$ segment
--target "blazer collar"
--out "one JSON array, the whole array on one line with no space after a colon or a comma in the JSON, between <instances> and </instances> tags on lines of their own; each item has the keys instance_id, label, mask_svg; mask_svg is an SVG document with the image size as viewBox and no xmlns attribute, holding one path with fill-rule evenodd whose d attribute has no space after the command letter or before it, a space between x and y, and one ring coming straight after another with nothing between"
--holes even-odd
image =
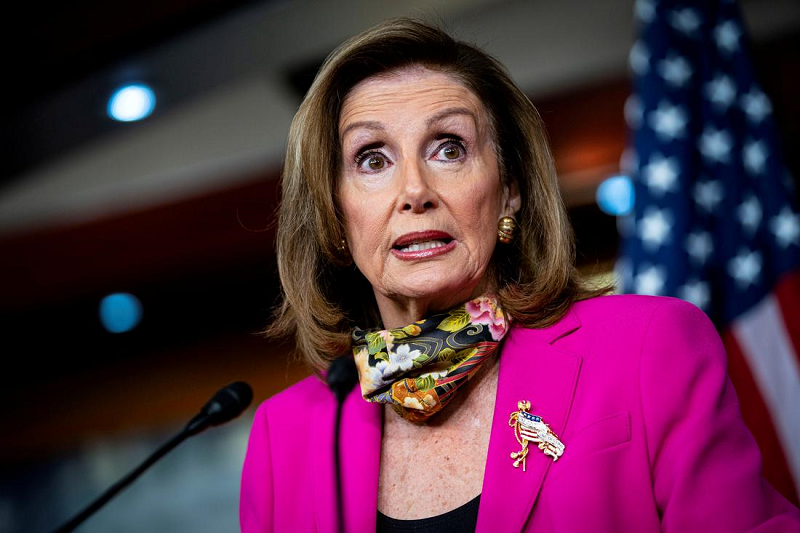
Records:
<instances>
[{"instance_id":1,"label":"blazer collar","mask_svg":"<svg viewBox=\"0 0 800 533\"><path fill-rule=\"evenodd\" d=\"M501 530L518 532L523 529L531 513L548 470L560 466L533 446L526 458L526 471L514 467L509 453L518 451L520 447L508 422L511 413L517 410L518 400L531 401L531 412L541 416L557 435L563 436L577 383L581 360L579 356L557 350L551 344L578 328L581 324L571 311L557 324L541 330L512 329L504 344L501 356L496 401L478 517L477 533ZM567 454L570 443L565 442Z\"/></svg>"},{"instance_id":2,"label":"blazer collar","mask_svg":"<svg viewBox=\"0 0 800 533\"><path fill-rule=\"evenodd\" d=\"M541 329L528 329L524 330L526 335L535 337L540 339L548 344L552 344L564 337L576 331L581 327L581 323L574 309L573 305L564 316L559 321L552 325Z\"/></svg>"}]
</instances>

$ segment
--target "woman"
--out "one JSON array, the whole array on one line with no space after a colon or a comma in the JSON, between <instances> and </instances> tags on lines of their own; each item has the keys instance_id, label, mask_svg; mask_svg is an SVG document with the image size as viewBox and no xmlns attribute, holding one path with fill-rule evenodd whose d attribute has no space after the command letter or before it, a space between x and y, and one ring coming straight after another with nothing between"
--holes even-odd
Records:
<instances>
[{"instance_id":1,"label":"woman","mask_svg":"<svg viewBox=\"0 0 800 533\"><path fill-rule=\"evenodd\" d=\"M725 373L725 355L715 331L701 311L676 299L599 295L605 291L587 289L573 268L573 244L540 120L533 106L494 59L428 25L404 19L387 22L348 41L327 59L295 117L289 135L278 236L278 259L284 299L272 334L294 334L300 355L320 374L337 356L353 353L361 381L344 402L341 439L345 530L354 532L427 525L427 530L530 531L739 531L759 526L781 532L800 525L796 510L760 478L760 456L741 420L735 396ZM240 522L244 531L336 531L336 487L332 454L336 400L321 380L312 376L265 402L256 413L243 474Z\"/></svg>"}]
</instances>

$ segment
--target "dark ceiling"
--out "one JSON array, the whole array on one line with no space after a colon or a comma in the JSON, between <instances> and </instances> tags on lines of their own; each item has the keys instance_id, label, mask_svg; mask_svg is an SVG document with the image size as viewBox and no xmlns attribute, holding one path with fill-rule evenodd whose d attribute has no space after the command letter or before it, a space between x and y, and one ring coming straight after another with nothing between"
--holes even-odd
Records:
<instances>
[{"instance_id":1,"label":"dark ceiling","mask_svg":"<svg viewBox=\"0 0 800 533\"><path fill-rule=\"evenodd\" d=\"M84 1L51 3L45 12L39 3L20 4L9 35L16 51L9 56L11 73L15 82L7 86L20 106L27 107L63 89L96 71L109 67L123 59L170 40L186 32L207 24L256 0L181 0L102 2L94 0Z\"/></svg>"},{"instance_id":2,"label":"dark ceiling","mask_svg":"<svg viewBox=\"0 0 800 533\"><path fill-rule=\"evenodd\" d=\"M6 183L16 175L35 165L114 127L104 116L104 109L95 109L97 99L73 99L69 108L58 104L59 96L98 72L109 71L129 59L256 2L252 0L181 0L101 2L95 0L49 3L46 8L39 3L19 3L12 16L7 17L3 39L7 53L5 68L8 75L4 88L9 115L4 119L1 139L7 153L0 171L0 184ZM109 93L118 80L108 79ZM123 72L119 77L135 77L137 73Z\"/></svg>"}]
</instances>

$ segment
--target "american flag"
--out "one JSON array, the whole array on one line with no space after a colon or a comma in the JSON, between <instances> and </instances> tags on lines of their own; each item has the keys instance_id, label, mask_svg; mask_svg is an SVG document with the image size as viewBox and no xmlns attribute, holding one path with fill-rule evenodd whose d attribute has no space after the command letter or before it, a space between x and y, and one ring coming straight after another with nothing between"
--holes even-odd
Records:
<instances>
[{"instance_id":1,"label":"american flag","mask_svg":"<svg viewBox=\"0 0 800 533\"><path fill-rule=\"evenodd\" d=\"M530 413L521 412L519 416L519 428L521 437L526 440L531 441L536 441L538 438L538 426L542 425L542 421L539 416L528 414Z\"/></svg>"},{"instance_id":2,"label":"american flag","mask_svg":"<svg viewBox=\"0 0 800 533\"><path fill-rule=\"evenodd\" d=\"M736 387L745 419L763 451L765 477L795 504L800 490L800 232L800 219L793 205L793 180L783 163L770 101L757 82L748 54L745 32L735 1L636 0L635 13L640 34L629 55L635 90L626 104L626 118L632 130L633 150L630 165L634 178L635 206L631 216L620 222L625 248L619 263L624 292L678 296L697 305L709 315L720 330L729 355L729 371Z\"/></svg>"}]
</instances>

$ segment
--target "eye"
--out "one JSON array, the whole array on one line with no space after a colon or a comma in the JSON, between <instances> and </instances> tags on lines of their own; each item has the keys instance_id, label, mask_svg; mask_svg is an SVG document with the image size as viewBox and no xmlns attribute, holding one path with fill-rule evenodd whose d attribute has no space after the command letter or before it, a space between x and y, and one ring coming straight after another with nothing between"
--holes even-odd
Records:
<instances>
[{"instance_id":1,"label":"eye","mask_svg":"<svg viewBox=\"0 0 800 533\"><path fill-rule=\"evenodd\" d=\"M461 155L459 148L455 146L447 146L442 151L443 156L448 159L455 159Z\"/></svg>"},{"instance_id":2,"label":"eye","mask_svg":"<svg viewBox=\"0 0 800 533\"><path fill-rule=\"evenodd\" d=\"M454 140L450 140L440 146L436 154L437 159L447 161L454 161L460 159L465 155L466 151L461 143Z\"/></svg>"},{"instance_id":3,"label":"eye","mask_svg":"<svg viewBox=\"0 0 800 533\"><path fill-rule=\"evenodd\" d=\"M379 155L373 155L367 159L367 164L371 170L379 170L385 166L385 161L383 157Z\"/></svg>"},{"instance_id":4,"label":"eye","mask_svg":"<svg viewBox=\"0 0 800 533\"><path fill-rule=\"evenodd\" d=\"M379 171L383 169L387 166L388 162L386 158L382 153L375 151L363 152L356 157L356 164L361 170L370 171Z\"/></svg>"}]
</instances>

